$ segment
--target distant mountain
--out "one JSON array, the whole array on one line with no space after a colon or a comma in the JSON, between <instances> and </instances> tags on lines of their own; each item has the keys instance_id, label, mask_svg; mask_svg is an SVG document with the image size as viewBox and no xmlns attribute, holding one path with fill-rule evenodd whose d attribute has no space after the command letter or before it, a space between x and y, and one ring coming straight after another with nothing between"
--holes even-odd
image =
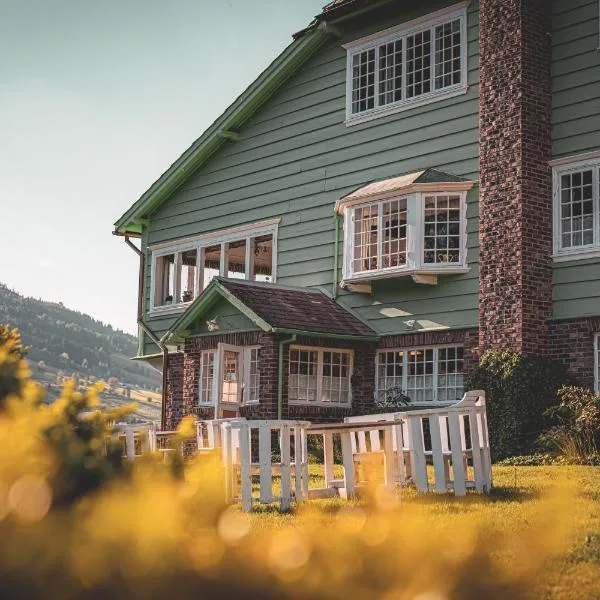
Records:
<instances>
[{"instance_id":1,"label":"distant mountain","mask_svg":"<svg viewBox=\"0 0 600 600\"><path fill-rule=\"evenodd\" d=\"M87 315L67 308L61 303L52 303L22 296L0 282L0 324L8 324L20 330L24 345L29 346L28 357L32 365L33 377L44 383L55 383L62 377L70 377L75 374L80 380L92 381L96 379L108 380L115 377L121 387L156 390L161 386L161 373L145 363L128 360L136 354L137 342L135 337L92 318ZM116 389L116 383L113 378L112 383Z\"/></svg>"}]
</instances>

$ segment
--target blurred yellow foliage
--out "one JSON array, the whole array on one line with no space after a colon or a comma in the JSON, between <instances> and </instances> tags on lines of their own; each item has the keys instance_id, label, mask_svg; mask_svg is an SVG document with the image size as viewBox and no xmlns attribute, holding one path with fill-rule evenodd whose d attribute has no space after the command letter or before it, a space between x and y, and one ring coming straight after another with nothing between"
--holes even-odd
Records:
<instances>
[{"instance_id":1,"label":"blurred yellow foliage","mask_svg":"<svg viewBox=\"0 0 600 600\"><path fill-rule=\"evenodd\" d=\"M123 463L121 447L105 445L110 433L109 422L123 415L92 413L98 389L80 395L67 385L60 400L49 406L40 403L41 391L30 380L20 355L0 346L0 380L5 372L19 379L18 391L0 399L0 538L3 542L0 563L0 596L8 598L83 599L194 598L297 599L472 600L536 598L548 567L567 549L570 501L561 496L528 498L532 508L508 518L506 498L468 497L464 499L422 497L417 500L404 490L399 499L375 490L363 502L310 502L285 516L270 510L248 515L224 504L221 466L212 458L188 462L179 474L157 457L148 456L127 465ZM181 442L193 434L193 423L185 421L178 434ZM514 503L520 512L525 499L516 496Z\"/></svg>"}]
</instances>

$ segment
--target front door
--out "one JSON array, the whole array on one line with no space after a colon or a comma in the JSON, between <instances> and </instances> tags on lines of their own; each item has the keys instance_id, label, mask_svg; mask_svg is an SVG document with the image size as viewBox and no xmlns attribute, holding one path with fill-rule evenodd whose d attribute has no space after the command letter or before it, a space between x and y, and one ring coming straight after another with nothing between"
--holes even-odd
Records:
<instances>
[{"instance_id":1,"label":"front door","mask_svg":"<svg viewBox=\"0 0 600 600\"><path fill-rule=\"evenodd\" d=\"M214 391L216 397L215 408L215 414L216 418L229 418L239 416L239 408L242 402L243 386L243 376L244 370L243 359L244 353L242 347L234 346L226 344L219 344L217 354L216 385Z\"/></svg>"}]
</instances>

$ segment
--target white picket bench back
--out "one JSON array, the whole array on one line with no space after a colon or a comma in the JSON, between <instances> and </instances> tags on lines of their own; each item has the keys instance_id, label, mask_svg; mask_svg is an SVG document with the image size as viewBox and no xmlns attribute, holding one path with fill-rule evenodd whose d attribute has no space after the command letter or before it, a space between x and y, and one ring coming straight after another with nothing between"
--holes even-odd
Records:
<instances>
[{"instance_id":1,"label":"white picket bench back","mask_svg":"<svg viewBox=\"0 0 600 600\"><path fill-rule=\"evenodd\" d=\"M463 399L454 405L441 408L390 413L346 418L347 422L356 423L372 421L399 422L398 426L393 428L393 449L396 456L396 463L393 473L396 482L402 484L409 482L414 483L418 491L425 492L431 490L441 494L453 488L455 495L464 495L467 489L472 488L479 492L489 492L492 484L490 451L484 391L475 390L465 393ZM357 464L369 453L382 453L380 431L370 431L368 439L364 432L358 432L353 439L353 450ZM434 481L430 486L427 475L427 459L433 463ZM426 447L425 422L429 427L430 448ZM472 464L473 478L469 478L469 460Z\"/></svg>"},{"instance_id":2,"label":"white picket bench back","mask_svg":"<svg viewBox=\"0 0 600 600\"><path fill-rule=\"evenodd\" d=\"M158 452L162 453L164 458L168 454L176 451L176 448L167 446L171 439L176 433L175 431L158 431L153 421L148 423L138 424L117 423L114 429L117 439L125 440L124 449L126 460L134 460L146 454ZM161 440L167 440L167 442L161 442Z\"/></svg>"},{"instance_id":3,"label":"white picket bench back","mask_svg":"<svg viewBox=\"0 0 600 600\"><path fill-rule=\"evenodd\" d=\"M266 504L279 501L281 511L289 510L292 498L298 501L308 498L308 463L306 430L310 423L302 421L270 420L249 421L236 419L223 422L220 426L224 468L225 468L225 488L227 501L231 502L240 499L243 511L251 511L254 502ZM277 437L280 451L280 462L273 462L272 451L272 440L275 433ZM280 494L273 494L273 475L280 475ZM252 474L259 474L259 486L258 495L252 491ZM252 461L253 451L258 458L258 463ZM292 474L294 478L294 485L292 489ZM294 441L292 453L292 437Z\"/></svg>"},{"instance_id":4,"label":"white picket bench back","mask_svg":"<svg viewBox=\"0 0 600 600\"><path fill-rule=\"evenodd\" d=\"M205 420L198 420L196 423L196 434L197 448L199 453L214 451L222 449L221 430L221 424L233 421L247 421L242 416L236 418L232 418ZM233 435L237 438L237 429Z\"/></svg>"}]
</instances>

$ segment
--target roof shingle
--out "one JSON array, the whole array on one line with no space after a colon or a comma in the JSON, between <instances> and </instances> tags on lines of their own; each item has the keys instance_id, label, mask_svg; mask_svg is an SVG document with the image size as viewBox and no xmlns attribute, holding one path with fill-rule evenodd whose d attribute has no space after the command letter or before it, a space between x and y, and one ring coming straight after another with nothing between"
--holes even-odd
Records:
<instances>
[{"instance_id":1,"label":"roof shingle","mask_svg":"<svg viewBox=\"0 0 600 600\"><path fill-rule=\"evenodd\" d=\"M281 286L268 283L248 282L219 278L221 285L252 311L274 328L296 330L317 333L357 336L377 336L376 332L321 291L316 289Z\"/></svg>"}]
</instances>

